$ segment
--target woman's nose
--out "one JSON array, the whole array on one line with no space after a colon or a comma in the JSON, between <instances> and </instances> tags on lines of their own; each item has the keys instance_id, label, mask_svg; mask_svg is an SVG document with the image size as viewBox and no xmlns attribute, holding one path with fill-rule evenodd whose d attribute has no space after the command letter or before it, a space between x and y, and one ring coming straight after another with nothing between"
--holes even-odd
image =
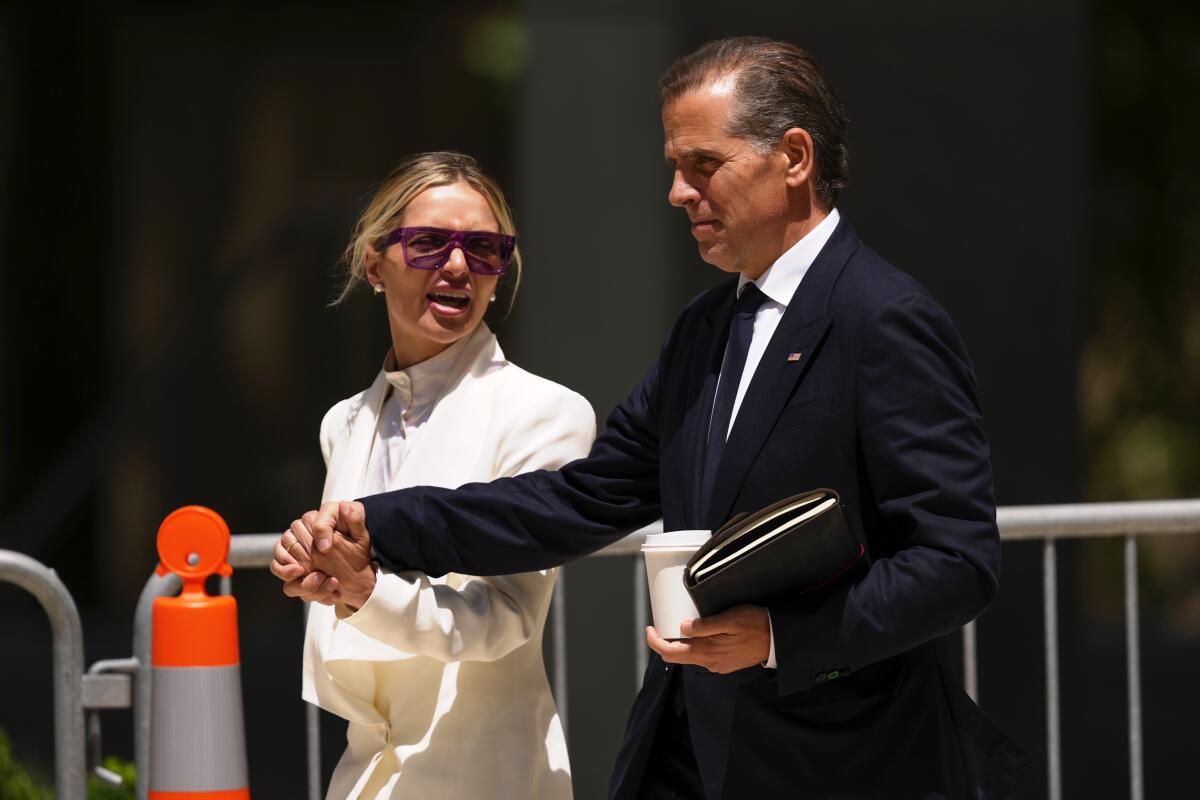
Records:
<instances>
[{"instance_id":1,"label":"woman's nose","mask_svg":"<svg viewBox=\"0 0 1200 800\"><path fill-rule=\"evenodd\" d=\"M468 267L465 255L461 247L453 247L445 263L442 267L441 270L449 275L455 276L466 275L468 271Z\"/></svg>"}]
</instances>

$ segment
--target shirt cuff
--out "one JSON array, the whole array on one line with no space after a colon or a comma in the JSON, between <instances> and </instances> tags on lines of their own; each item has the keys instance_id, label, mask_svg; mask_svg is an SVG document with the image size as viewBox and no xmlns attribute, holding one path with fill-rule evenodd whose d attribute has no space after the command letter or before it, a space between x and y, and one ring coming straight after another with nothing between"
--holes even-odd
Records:
<instances>
[{"instance_id":1,"label":"shirt cuff","mask_svg":"<svg viewBox=\"0 0 1200 800\"><path fill-rule=\"evenodd\" d=\"M761 663L763 667L769 669L777 669L775 644L770 614L769 609L765 609L768 617L769 637L770 645L767 660Z\"/></svg>"}]
</instances>

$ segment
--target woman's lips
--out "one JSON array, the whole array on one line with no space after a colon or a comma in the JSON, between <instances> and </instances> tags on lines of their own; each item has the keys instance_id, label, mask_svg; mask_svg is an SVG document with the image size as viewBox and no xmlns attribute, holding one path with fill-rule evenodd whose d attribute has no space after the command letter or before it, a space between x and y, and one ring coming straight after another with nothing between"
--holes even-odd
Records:
<instances>
[{"instance_id":1,"label":"woman's lips","mask_svg":"<svg viewBox=\"0 0 1200 800\"><path fill-rule=\"evenodd\" d=\"M469 296L434 292L427 295L430 305L430 309L439 315L451 317L464 315L468 312L470 304Z\"/></svg>"}]
</instances>

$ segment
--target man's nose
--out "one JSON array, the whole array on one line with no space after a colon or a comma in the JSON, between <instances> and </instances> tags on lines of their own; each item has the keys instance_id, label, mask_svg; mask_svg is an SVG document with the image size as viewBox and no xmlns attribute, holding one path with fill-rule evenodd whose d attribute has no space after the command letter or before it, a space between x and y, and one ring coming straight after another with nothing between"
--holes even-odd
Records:
<instances>
[{"instance_id":1,"label":"man's nose","mask_svg":"<svg viewBox=\"0 0 1200 800\"><path fill-rule=\"evenodd\" d=\"M678 169L674 174L671 187L668 194L668 199L670 204L677 207L684 207L689 204L698 202L700 198L699 192L686 179Z\"/></svg>"}]
</instances>

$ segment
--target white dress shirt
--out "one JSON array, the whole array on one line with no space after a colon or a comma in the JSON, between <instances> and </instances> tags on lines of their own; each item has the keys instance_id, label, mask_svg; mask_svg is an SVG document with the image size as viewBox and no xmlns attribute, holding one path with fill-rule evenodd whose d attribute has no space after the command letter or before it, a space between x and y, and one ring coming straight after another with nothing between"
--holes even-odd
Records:
<instances>
[{"instance_id":1,"label":"white dress shirt","mask_svg":"<svg viewBox=\"0 0 1200 800\"><path fill-rule=\"evenodd\" d=\"M759 308L754 319L752 336L731 413L726 438L731 430L739 409L759 362L781 319L808 270L833 233L840 219L839 213L835 207L823 220L783 254L758 278L752 281L744 275L740 276L736 292L739 299L746 284L753 282L767 298ZM775 647L772 627L769 654L764 666L772 669L776 668ZM722 374L718 380L718 392L720 381L727 378Z\"/></svg>"}]
</instances>

